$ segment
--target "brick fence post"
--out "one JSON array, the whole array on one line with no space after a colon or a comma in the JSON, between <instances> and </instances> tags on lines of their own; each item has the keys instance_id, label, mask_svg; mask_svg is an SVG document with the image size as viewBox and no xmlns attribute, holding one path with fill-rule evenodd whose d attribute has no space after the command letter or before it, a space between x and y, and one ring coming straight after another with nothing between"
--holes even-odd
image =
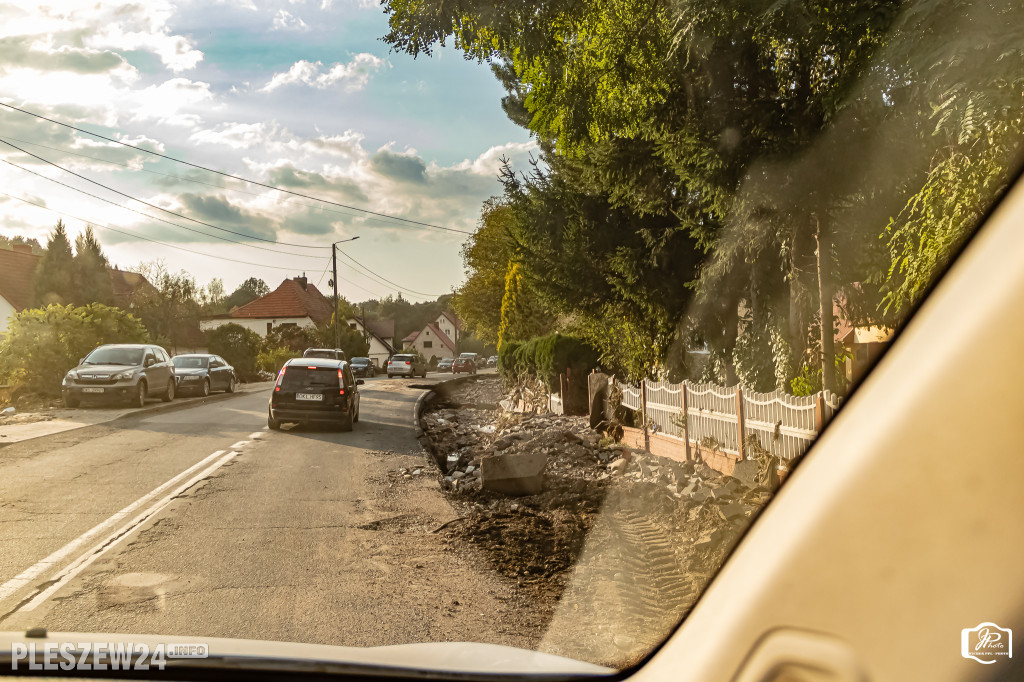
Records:
<instances>
[{"instance_id":1,"label":"brick fence post","mask_svg":"<svg viewBox=\"0 0 1024 682\"><path fill-rule=\"evenodd\" d=\"M738 435L738 453L740 461L745 459L744 434L744 421L743 398L741 385L737 384L736 389L736 407Z\"/></svg>"},{"instance_id":2,"label":"brick fence post","mask_svg":"<svg viewBox=\"0 0 1024 682\"><path fill-rule=\"evenodd\" d=\"M644 439L645 451L650 452L650 434L648 425L647 408L647 392L646 379L641 379L641 412L644 435Z\"/></svg>"},{"instance_id":3,"label":"brick fence post","mask_svg":"<svg viewBox=\"0 0 1024 682\"><path fill-rule=\"evenodd\" d=\"M824 415L825 405L824 392L817 392L814 406L815 428L817 433L820 434L824 425Z\"/></svg>"},{"instance_id":4,"label":"brick fence post","mask_svg":"<svg viewBox=\"0 0 1024 682\"><path fill-rule=\"evenodd\" d=\"M683 434L686 460L689 461L691 459L690 438L691 432L688 415L687 382L684 380L681 384L681 405L683 421Z\"/></svg>"}]
</instances>

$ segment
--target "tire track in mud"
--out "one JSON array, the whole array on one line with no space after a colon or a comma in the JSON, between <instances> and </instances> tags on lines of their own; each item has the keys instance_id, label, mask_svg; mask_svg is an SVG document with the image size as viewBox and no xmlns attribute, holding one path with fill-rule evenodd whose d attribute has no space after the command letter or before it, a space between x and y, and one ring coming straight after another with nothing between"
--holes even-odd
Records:
<instances>
[{"instance_id":1,"label":"tire track in mud","mask_svg":"<svg viewBox=\"0 0 1024 682\"><path fill-rule=\"evenodd\" d=\"M621 541L620 558L624 569L622 579L616 581L628 615L646 622L676 622L688 612L700 591L693 578L683 571L679 564L675 547L669 534L643 515L632 511L616 511L611 516L613 530Z\"/></svg>"}]
</instances>

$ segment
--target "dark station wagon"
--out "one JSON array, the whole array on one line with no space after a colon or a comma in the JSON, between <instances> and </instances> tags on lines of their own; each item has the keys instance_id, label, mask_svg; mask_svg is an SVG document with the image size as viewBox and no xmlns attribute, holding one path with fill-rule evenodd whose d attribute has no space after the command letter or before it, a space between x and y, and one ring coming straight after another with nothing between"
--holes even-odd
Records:
<instances>
[{"instance_id":1,"label":"dark station wagon","mask_svg":"<svg viewBox=\"0 0 1024 682\"><path fill-rule=\"evenodd\" d=\"M348 432L359 419L360 398L357 386L362 385L364 381L354 379L348 361L307 357L289 359L279 372L269 403L268 414L268 428L278 431L284 423L335 425Z\"/></svg>"}]
</instances>

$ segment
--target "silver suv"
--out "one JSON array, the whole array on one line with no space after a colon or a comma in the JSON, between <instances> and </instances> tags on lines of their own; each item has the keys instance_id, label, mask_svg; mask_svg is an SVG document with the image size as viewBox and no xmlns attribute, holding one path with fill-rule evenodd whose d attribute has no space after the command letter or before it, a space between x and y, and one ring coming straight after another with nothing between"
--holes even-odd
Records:
<instances>
[{"instance_id":1,"label":"silver suv","mask_svg":"<svg viewBox=\"0 0 1024 682\"><path fill-rule=\"evenodd\" d=\"M143 407L149 395L159 396L165 403L175 398L176 379L171 359L163 347L147 344L113 344L98 347L81 360L78 366L66 373L62 386L62 395L66 405L73 408L78 406L83 399L118 400L126 401L130 406Z\"/></svg>"},{"instance_id":2,"label":"silver suv","mask_svg":"<svg viewBox=\"0 0 1024 682\"><path fill-rule=\"evenodd\" d=\"M412 354L398 354L393 356L389 359L386 370L388 379L394 376L404 376L413 377L418 375L425 378L427 374L427 370L426 365L422 358Z\"/></svg>"}]
</instances>

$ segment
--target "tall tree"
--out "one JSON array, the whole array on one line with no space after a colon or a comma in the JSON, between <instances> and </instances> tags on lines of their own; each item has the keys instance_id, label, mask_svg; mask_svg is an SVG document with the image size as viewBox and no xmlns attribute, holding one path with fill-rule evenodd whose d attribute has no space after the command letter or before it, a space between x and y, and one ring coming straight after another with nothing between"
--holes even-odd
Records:
<instances>
[{"instance_id":1,"label":"tall tree","mask_svg":"<svg viewBox=\"0 0 1024 682\"><path fill-rule=\"evenodd\" d=\"M85 231L76 238L73 273L75 288L72 300L77 306L95 302L109 305L113 304L113 293L107 259L91 226L87 226Z\"/></svg>"},{"instance_id":2,"label":"tall tree","mask_svg":"<svg viewBox=\"0 0 1024 682\"><path fill-rule=\"evenodd\" d=\"M466 325L485 344L497 344L501 322L502 299L505 294L506 277L513 254L514 244L512 238L512 208L493 198L484 203L478 229L463 245L462 253L467 275L466 282L460 287L453 300L454 308Z\"/></svg>"},{"instance_id":3,"label":"tall tree","mask_svg":"<svg viewBox=\"0 0 1024 682\"><path fill-rule=\"evenodd\" d=\"M65 225L59 219L48 239L45 253L37 265L33 281L34 299L36 306L45 306L52 303L67 304L74 300L76 289L74 279L74 258Z\"/></svg>"}]
</instances>

